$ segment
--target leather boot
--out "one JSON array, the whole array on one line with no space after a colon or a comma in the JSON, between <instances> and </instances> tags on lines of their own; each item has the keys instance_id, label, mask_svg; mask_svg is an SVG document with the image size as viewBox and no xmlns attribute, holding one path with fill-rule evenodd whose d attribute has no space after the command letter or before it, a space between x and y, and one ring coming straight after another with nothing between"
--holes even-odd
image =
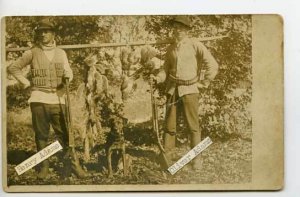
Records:
<instances>
[{"instance_id":1,"label":"leather boot","mask_svg":"<svg viewBox=\"0 0 300 197\"><path fill-rule=\"evenodd\" d=\"M196 171L200 171L202 168L202 162L201 155L196 156L191 162L191 165L192 169Z\"/></svg>"},{"instance_id":2,"label":"leather boot","mask_svg":"<svg viewBox=\"0 0 300 197\"><path fill-rule=\"evenodd\" d=\"M196 171L200 171L202 168L202 164L201 153L197 155L191 162L192 169ZM191 135L191 149L193 148L201 142L201 132L192 132Z\"/></svg>"},{"instance_id":3,"label":"leather boot","mask_svg":"<svg viewBox=\"0 0 300 197\"><path fill-rule=\"evenodd\" d=\"M44 160L40 165L41 167L37 176L38 179L44 179L48 176L49 172L49 162L48 160Z\"/></svg>"},{"instance_id":4,"label":"leather boot","mask_svg":"<svg viewBox=\"0 0 300 197\"><path fill-rule=\"evenodd\" d=\"M166 171L172 164L173 166L174 160L174 153L176 146L175 141L176 143L176 137L175 132L165 132L164 135L164 145L165 153L160 155L162 168L164 168Z\"/></svg>"},{"instance_id":5,"label":"leather boot","mask_svg":"<svg viewBox=\"0 0 300 197\"><path fill-rule=\"evenodd\" d=\"M176 144L175 141L176 143L176 137L175 132L165 132L164 135L164 147L165 149L169 149L171 150L175 148Z\"/></svg>"},{"instance_id":6,"label":"leather boot","mask_svg":"<svg viewBox=\"0 0 300 197\"><path fill-rule=\"evenodd\" d=\"M49 160L47 159L45 160L39 164L39 166L40 168L38 173L37 176L38 179L44 179L48 176L49 172ZM43 140L37 140L36 142L38 152L39 151L46 147L47 146L47 142Z\"/></svg>"},{"instance_id":7,"label":"leather boot","mask_svg":"<svg viewBox=\"0 0 300 197\"><path fill-rule=\"evenodd\" d=\"M88 174L84 171L80 165L79 160L75 152L75 150L73 150L70 148L67 152L67 159L65 161L65 168L69 168L68 169L66 173L67 176L73 173L79 178L84 178L88 176Z\"/></svg>"}]
</instances>

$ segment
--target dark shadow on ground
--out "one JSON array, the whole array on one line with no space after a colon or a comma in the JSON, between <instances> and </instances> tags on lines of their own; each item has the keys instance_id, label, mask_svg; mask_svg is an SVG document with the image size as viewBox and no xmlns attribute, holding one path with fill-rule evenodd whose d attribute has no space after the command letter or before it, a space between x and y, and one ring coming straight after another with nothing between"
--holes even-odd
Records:
<instances>
[{"instance_id":1,"label":"dark shadow on ground","mask_svg":"<svg viewBox=\"0 0 300 197\"><path fill-rule=\"evenodd\" d=\"M7 163L13 165L17 165L19 164L30 157L31 156L35 154L35 152L33 151L17 150L8 150L7 155Z\"/></svg>"},{"instance_id":2,"label":"dark shadow on ground","mask_svg":"<svg viewBox=\"0 0 300 197\"><path fill-rule=\"evenodd\" d=\"M105 151L105 144L101 144L94 147L91 152L94 153L98 153L98 158L97 162L91 162L85 163L85 166L88 171L93 171L97 173L101 173L105 172L108 168L107 157ZM155 151L149 150L142 150L138 148L134 147L126 147L126 155L127 155L133 158L140 158L142 157L156 163L160 163L158 155ZM121 154L120 152L114 151L112 155L112 166L113 170L117 170L117 167L119 163L119 160L122 159Z\"/></svg>"}]
</instances>

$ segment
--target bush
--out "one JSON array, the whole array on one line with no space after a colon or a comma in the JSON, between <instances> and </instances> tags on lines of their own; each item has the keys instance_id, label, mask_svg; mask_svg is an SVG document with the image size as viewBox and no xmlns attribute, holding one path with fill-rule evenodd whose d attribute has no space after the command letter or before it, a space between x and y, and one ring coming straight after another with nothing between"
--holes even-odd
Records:
<instances>
[{"instance_id":1,"label":"bush","mask_svg":"<svg viewBox=\"0 0 300 197\"><path fill-rule=\"evenodd\" d=\"M207 90L201 92L199 115L202 129L205 135L213 136L220 139L225 139L233 133L241 135L245 132L251 131L251 116L249 108L251 101L252 94L251 51L251 15L228 15L220 16L216 15L198 16L192 16L193 27L190 32L193 37L204 37L224 35L229 35L225 38L209 41L204 43L209 49L220 65L219 72L215 79ZM57 40L57 44L79 44L109 42L122 42L145 41L161 40L169 38L171 29L170 16L82 16L78 17L74 16L66 16L62 17L52 17L59 29ZM100 68L107 68L117 71L120 75L124 74L124 70L118 71L120 64L120 58L115 58L121 55L122 48L97 48L93 49L67 50L67 52L74 74L74 78L71 89L73 91L84 81L86 73L83 61L89 54L97 54ZM32 31L39 17L6 17L6 46L16 47L21 46L26 46L31 41ZM8 87L7 92L8 109L27 106L28 93L25 93L20 89L16 87ZM113 101L101 101L100 113L103 117L107 117L115 108L121 108ZM159 52L158 57L163 60L167 45L156 45ZM107 76L112 84L116 85L120 83L117 78ZM146 81L149 77L149 73L146 68L142 69L142 74ZM160 89L160 94L163 94L164 86L160 85L155 88ZM139 47L134 47L130 50L137 50ZM106 124L105 119L101 123ZM165 99L161 97L162 103Z\"/></svg>"}]
</instances>

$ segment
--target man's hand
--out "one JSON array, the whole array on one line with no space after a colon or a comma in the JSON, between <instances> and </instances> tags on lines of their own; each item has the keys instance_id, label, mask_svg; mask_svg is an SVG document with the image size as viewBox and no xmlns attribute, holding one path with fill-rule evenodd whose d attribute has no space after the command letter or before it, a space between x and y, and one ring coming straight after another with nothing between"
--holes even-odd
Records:
<instances>
[{"instance_id":1,"label":"man's hand","mask_svg":"<svg viewBox=\"0 0 300 197\"><path fill-rule=\"evenodd\" d=\"M200 81L202 82L198 82L197 85L198 89L207 89L208 88L210 83L208 82L210 81Z\"/></svg>"},{"instance_id":2,"label":"man's hand","mask_svg":"<svg viewBox=\"0 0 300 197\"><path fill-rule=\"evenodd\" d=\"M73 75L70 71L64 70L63 78L68 79L70 82L72 80L73 76Z\"/></svg>"},{"instance_id":3,"label":"man's hand","mask_svg":"<svg viewBox=\"0 0 300 197\"><path fill-rule=\"evenodd\" d=\"M21 84L22 88L22 89L26 89L31 86L31 84L29 80L21 74L17 74L19 75L15 75L14 78Z\"/></svg>"},{"instance_id":4,"label":"man's hand","mask_svg":"<svg viewBox=\"0 0 300 197\"><path fill-rule=\"evenodd\" d=\"M62 89L58 89L56 92L58 97L63 97L65 94L65 88L60 88Z\"/></svg>"},{"instance_id":5,"label":"man's hand","mask_svg":"<svg viewBox=\"0 0 300 197\"><path fill-rule=\"evenodd\" d=\"M150 77L150 83L153 84L157 84L158 79L155 75L151 74Z\"/></svg>"},{"instance_id":6,"label":"man's hand","mask_svg":"<svg viewBox=\"0 0 300 197\"><path fill-rule=\"evenodd\" d=\"M30 82L28 80L28 83L23 84L23 88L26 89L29 87L30 87Z\"/></svg>"},{"instance_id":7,"label":"man's hand","mask_svg":"<svg viewBox=\"0 0 300 197\"><path fill-rule=\"evenodd\" d=\"M62 84L57 88L56 93L58 97L63 97L65 95L66 91L65 84Z\"/></svg>"},{"instance_id":8,"label":"man's hand","mask_svg":"<svg viewBox=\"0 0 300 197\"><path fill-rule=\"evenodd\" d=\"M22 85L23 89L28 89L26 88L30 87L30 85L31 85L29 80L27 78L23 77L18 79L19 81Z\"/></svg>"}]
</instances>

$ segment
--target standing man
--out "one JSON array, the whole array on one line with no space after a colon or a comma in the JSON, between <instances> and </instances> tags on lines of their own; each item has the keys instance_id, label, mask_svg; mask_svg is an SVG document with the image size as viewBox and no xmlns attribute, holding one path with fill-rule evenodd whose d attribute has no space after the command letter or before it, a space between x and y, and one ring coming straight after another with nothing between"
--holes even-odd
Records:
<instances>
[{"instance_id":1,"label":"standing man","mask_svg":"<svg viewBox=\"0 0 300 197\"><path fill-rule=\"evenodd\" d=\"M65 87L64 89L65 80L72 80L73 76L65 51L56 47L55 36L55 25L48 19L42 19L35 29L35 45L29 50L23 53L22 57L13 63L7 68L9 73L11 74L23 85L24 89L31 87L32 91L29 100L32 116L32 123L35 134L35 140L38 152L48 145L48 141L50 126L51 125L56 135L57 139L63 148L63 153L69 157L64 157L64 173L68 172L72 172L80 178L87 176L85 172L80 166L79 161L74 151L71 151L69 147L69 135L66 124L65 103ZM37 176L40 180L46 178L49 172L49 160L47 159L40 164L40 169ZM28 65L31 65L31 77L30 81L21 74L21 69ZM64 174L68 176L71 174Z\"/></svg>"},{"instance_id":2,"label":"standing man","mask_svg":"<svg viewBox=\"0 0 300 197\"><path fill-rule=\"evenodd\" d=\"M171 156L175 149L177 118L177 113L182 110L188 127L191 141L190 147L192 148L198 144L201 140L201 133L199 123L198 109L199 107L199 89L208 87L210 81L213 80L217 73L218 69L218 64L205 46L200 42L187 36L192 24L187 16L176 16L172 22L173 25L174 43L169 46L167 50L164 67L164 72L161 72L156 76L152 78L159 83L165 81L166 85L167 100L166 107L166 129L164 135L164 145L168 159L171 160ZM200 156L197 156L192 162L193 169L200 169L201 165ZM200 71L205 70L204 80L200 80Z\"/></svg>"}]
</instances>

